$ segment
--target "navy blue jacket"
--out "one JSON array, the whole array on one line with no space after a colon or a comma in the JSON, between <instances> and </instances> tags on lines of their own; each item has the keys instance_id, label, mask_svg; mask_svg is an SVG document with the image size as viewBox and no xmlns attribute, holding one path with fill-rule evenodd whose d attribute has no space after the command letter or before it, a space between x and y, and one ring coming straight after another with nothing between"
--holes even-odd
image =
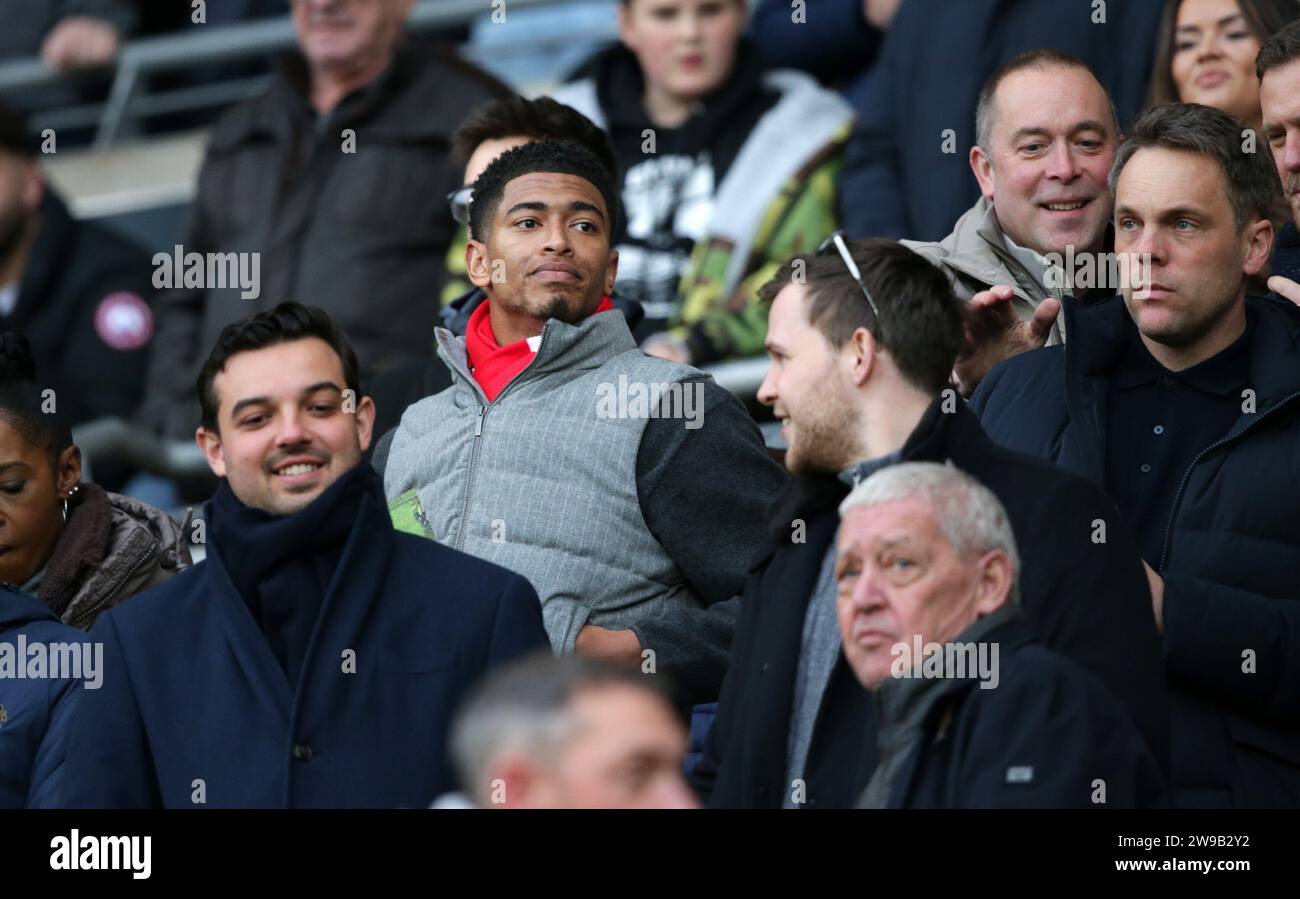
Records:
<instances>
[{"instance_id":1,"label":"navy blue jacket","mask_svg":"<svg viewBox=\"0 0 1300 899\"><path fill-rule=\"evenodd\" d=\"M1186 471L1164 473L1180 482L1164 536L1162 558L1150 562L1165 579L1163 652L1170 686L1173 792L1177 805L1300 806L1300 516L1300 309L1281 300L1247 298L1247 314L1253 318L1250 387L1240 417L1228 433L1200 451ZM1068 343L1017 356L992 369L971 402L991 438L1012 449L1046 458L1104 486L1106 407L1111 375L1135 329L1120 296L1086 308L1066 299Z\"/></svg>"},{"instance_id":2,"label":"navy blue jacket","mask_svg":"<svg viewBox=\"0 0 1300 899\"><path fill-rule=\"evenodd\" d=\"M0 809L53 806L57 804L63 761L74 698L81 682L71 678L22 679L7 677L0 670ZM86 636L83 632L64 624L38 599L16 591L9 584L0 584L0 642L11 647L0 651L16 654L20 634L29 646L36 643L84 643ZM22 664L26 661L18 657L15 662Z\"/></svg>"},{"instance_id":3,"label":"navy blue jacket","mask_svg":"<svg viewBox=\"0 0 1300 899\"><path fill-rule=\"evenodd\" d=\"M423 538L395 532L380 493L372 491L364 497L318 619L295 692L246 604L233 585L220 547L210 542L204 562L99 617L91 637L104 643L104 684L98 692L83 691L71 733L64 799L70 807L424 807L437 796L456 787L445 746L450 719L462 697L491 667L548 645L537 595L523 577Z\"/></svg>"},{"instance_id":4,"label":"navy blue jacket","mask_svg":"<svg viewBox=\"0 0 1300 899\"><path fill-rule=\"evenodd\" d=\"M999 646L996 688L980 690L977 679L969 679L932 709L924 726L925 738L910 755L891 787L889 808L1126 808L1158 806L1163 800L1163 778L1140 733L1101 682L1066 658L1038 644L1030 624L1018 617L993 629L979 641Z\"/></svg>"},{"instance_id":5,"label":"navy blue jacket","mask_svg":"<svg viewBox=\"0 0 1300 899\"><path fill-rule=\"evenodd\" d=\"M1155 44L1155 31L1164 0L1127 0L1105 4L1106 22L1094 22L1096 3L1051 0L905 0L884 38L839 178L839 220L850 235L940 241L980 195L968 162L968 151L975 143L975 104L983 83L997 67L1023 51L1049 46L1083 58L1113 95L1122 127L1143 107Z\"/></svg>"}]
</instances>

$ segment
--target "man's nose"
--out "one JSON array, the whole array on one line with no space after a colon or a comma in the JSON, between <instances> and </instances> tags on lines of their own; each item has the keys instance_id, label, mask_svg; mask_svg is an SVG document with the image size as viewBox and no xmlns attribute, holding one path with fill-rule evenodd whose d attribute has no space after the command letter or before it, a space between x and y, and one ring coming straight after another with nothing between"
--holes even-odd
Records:
<instances>
[{"instance_id":1,"label":"man's nose","mask_svg":"<svg viewBox=\"0 0 1300 899\"><path fill-rule=\"evenodd\" d=\"M1283 166L1286 171L1292 173L1300 173L1300 127L1289 131L1286 137L1283 154Z\"/></svg>"},{"instance_id":2,"label":"man's nose","mask_svg":"<svg viewBox=\"0 0 1300 899\"><path fill-rule=\"evenodd\" d=\"M544 248L549 251L560 254L566 254L572 251L570 236L566 223L556 222L547 226L544 244Z\"/></svg>"},{"instance_id":3,"label":"man's nose","mask_svg":"<svg viewBox=\"0 0 1300 899\"><path fill-rule=\"evenodd\" d=\"M1072 148L1067 140L1055 144L1050 152L1048 172L1048 177L1059 180L1066 181L1073 180L1077 175L1079 170Z\"/></svg>"},{"instance_id":4,"label":"man's nose","mask_svg":"<svg viewBox=\"0 0 1300 899\"><path fill-rule=\"evenodd\" d=\"M769 363L768 369L758 389L756 396L760 403L770 407L774 405L778 397L777 385L776 368L774 364Z\"/></svg>"},{"instance_id":5,"label":"man's nose","mask_svg":"<svg viewBox=\"0 0 1300 899\"><path fill-rule=\"evenodd\" d=\"M300 414L296 409L282 413L278 419L278 424L275 436L276 446L289 446L303 443L308 440L308 434Z\"/></svg>"}]
</instances>

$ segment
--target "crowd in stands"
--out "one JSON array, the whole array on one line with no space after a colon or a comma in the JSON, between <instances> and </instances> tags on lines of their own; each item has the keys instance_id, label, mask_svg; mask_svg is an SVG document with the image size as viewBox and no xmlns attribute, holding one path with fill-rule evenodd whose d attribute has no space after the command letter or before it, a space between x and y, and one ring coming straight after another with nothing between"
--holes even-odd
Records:
<instances>
[{"instance_id":1,"label":"crowd in stands","mask_svg":"<svg viewBox=\"0 0 1300 899\"><path fill-rule=\"evenodd\" d=\"M0 105L0 807L871 808L1300 807L1300 0L807 0L620 0L608 10L618 36L544 96L526 97L481 68L408 39L412 0L211 3L218 23L288 13L298 36L259 96L226 109L211 129L184 233L146 247L75 215L47 179L21 104ZM133 36L184 26L142 0L0 3L0 59L39 56L58 71L102 70ZM212 477L197 486L78 448L76 431L112 416L159 440L195 442ZM755 397L733 396L703 367L766 356Z\"/></svg>"}]
</instances>

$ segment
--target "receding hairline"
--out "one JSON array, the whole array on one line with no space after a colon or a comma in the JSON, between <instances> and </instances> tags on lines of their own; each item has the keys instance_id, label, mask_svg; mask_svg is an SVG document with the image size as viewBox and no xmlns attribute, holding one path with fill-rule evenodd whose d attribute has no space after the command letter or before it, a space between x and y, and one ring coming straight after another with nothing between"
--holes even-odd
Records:
<instances>
[{"instance_id":1,"label":"receding hairline","mask_svg":"<svg viewBox=\"0 0 1300 899\"><path fill-rule=\"evenodd\" d=\"M989 95L987 126L990 142L993 130L999 118L1000 95L1008 80L1030 73L1046 73L1054 70L1061 71L1073 70L1084 73L1097 88L1112 124L1104 128L1115 140L1119 140L1119 124L1114 104L1105 87L1095 73L1082 60L1050 59L1042 59L1029 62L1001 76ZM1079 126L1075 126L1071 131L1084 130ZM1105 125L1094 120L1087 120L1095 124ZM980 136L977 132L976 139L980 144Z\"/></svg>"}]
</instances>

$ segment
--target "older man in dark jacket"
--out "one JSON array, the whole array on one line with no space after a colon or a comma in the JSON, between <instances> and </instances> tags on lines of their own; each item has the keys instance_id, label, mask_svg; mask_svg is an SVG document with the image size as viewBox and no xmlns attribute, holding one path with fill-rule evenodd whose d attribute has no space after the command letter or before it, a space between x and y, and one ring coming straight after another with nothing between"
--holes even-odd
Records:
<instances>
[{"instance_id":1,"label":"older man in dark jacket","mask_svg":"<svg viewBox=\"0 0 1300 899\"><path fill-rule=\"evenodd\" d=\"M773 362L759 395L785 423L787 466L801 478L773 519L769 549L748 580L716 721L692 780L715 807L845 807L852 804L875 767L874 724L866 694L841 656L834 614L833 564L838 504L854 483L897 462L950 462L994 491L1005 507L1024 554L1023 609L1048 646L1092 673L1110 690L1150 743L1157 760L1167 755L1166 709L1156 632L1134 539L1105 494L1079 477L992 445L946 380L962 338L962 310L942 274L918 255L890 241L853 243L860 285L838 254L793 260L764 292L773 294L768 343ZM862 286L867 285L880 317L872 313Z\"/></svg>"},{"instance_id":2,"label":"older man in dark jacket","mask_svg":"<svg viewBox=\"0 0 1300 899\"><path fill-rule=\"evenodd\" d=\"M196 411L187 389L202 353L227 323L290 298L304 298L328 311L356 344L371 374L401 363L427 359L432 345L444 259L456 230L444 198L461 183L449 164L451 134L476 105L506 91L487 76L451 58L441 58L402 43L401 26L412 0L378 0L365 4L294 4L301 53L288 58L264 95L230 111L214 128L182 254L168 246L168 255L239 253L247 271L257 259L257 282L250 288L226 283L179 286L180 271L160 298L157 349L151 366L144 420L149 426L179 438L192 434Z\"/></svg>"},{"instance_id":3,"label":"older man in dark jacket","mask_svg":"<svg viewBox=\"0 0 1300 899\"><path fill-rule=\"evenodd\" d=\"M1009 448L1047 458L1104 486L1140 535L1171 690L1174 802L1185 805L1300 806L1300 539L1295 522L1300 500L1300 309L1280 300L1246 298L1246 281L1268 262L1280 191L1268 155L1240 153L1241 122L1204 106L1160 107L1138 122L1117 158L1111 180L1116 196L1116 252L1151 254L1141 286L1093 307L1066 306L1070 343L1019 356L994 369L972 401L991 437Z\"/></svg>"},{"instance_id":4,"label":"older man in dark jacket","mask_svg":"<svg viewBox=\"0 0 1300 899\"><path fill-rule=\"evenodd\" d=\"M871 691L878 722L879 764L857 804L861 807L1064 807L1133 807L1158 802L1163 790L1161 776L1139 732L1109 691L1089 673L1057 653L1036 645L1033 630L1017 610L1019 554L1007 515L995 496L967 474L935 463L906 463L880 470L859 485L842 504L836 563L837 613L844 652L858 680Z\"/></svg>"},{"instance_id":5,"label":"older man in dark jacket","mask_svg":"<svg viewBox=\"0 0 1300 899\"><path fill-rule=\"evenodd\" d=\"M207 510L207 558L193 569L101 616L92 633L104 646L104 687L79 702L70 743L64 802L73 806L423 807L455 785L445 746L451 715L468 688L493 666L547 644L536 594L525 580L493 565L392 529L378 476L359 460L370 440L374 409L369 397L358 398L356 356L321 310L286 304L227 329L203 369L199 391L205 418L197 437L215 474L226 479Z\"/></svg>"}]
</instances>

